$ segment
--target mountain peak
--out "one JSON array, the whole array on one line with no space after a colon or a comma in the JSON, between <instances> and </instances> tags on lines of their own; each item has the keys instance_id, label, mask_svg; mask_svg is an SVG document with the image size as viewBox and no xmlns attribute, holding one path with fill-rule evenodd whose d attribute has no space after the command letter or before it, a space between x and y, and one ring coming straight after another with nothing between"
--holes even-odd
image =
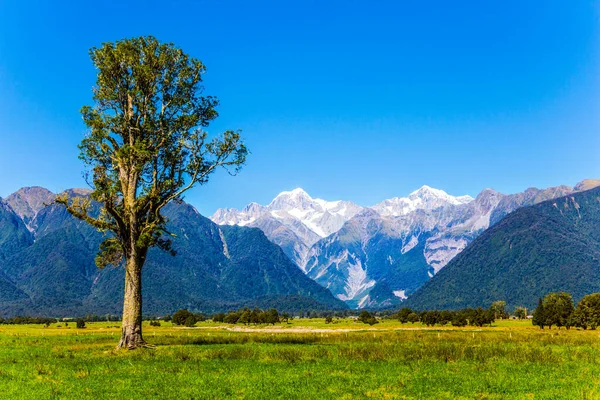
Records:
<instances>
[{"instance_id":1,"label":"mountain peak","mask_svg":"<svg viewBox=\"0 0 600 400\"><path fill-rule=\"evenodd\" d=\"M574 188L574 191L583 191L592 189L596 187L600 186L600 179L586 179L576 184Z\"/></svg>"},{"instance_id":2,"label":"mountain peak","mask_svg":"<svg viewBox=\"0 0 600 400\"><path fill-rule=\"evenodd\" d=\"M311 197L304 189L300 188L296 188L290 191L284 191L278 194L275 198L276 199L282 197L306 197L310 199L312 199Z\"/></svg>"},{"instance_id":3,"label":"mountain peak","mask_svg":"<svg viewBox=\"0 0 600 400\"><path fill-rule=\"evenodd\" d=\"M438 197L442 198L451 196L444 191L439 189L436 189L426 185L423 185L418 189L410 193L409 196L417 196L422 197L420 196L426 195Z\"/></svg>"},{"instance_id":4,"label":"mountain peak","mask_svg":"<svg viewBox=\"0 0 600 400\"><path fill-rule=\"evenodd\" d=\"M24 187L13 193L6 198L5 201L14 211L28 226L31 230L29 224L38 213L38 212L44 208L46 204L50 204L55 199L55 194L45 188L38 186L34 186L30 187Z\"/></svg>"},{"instance_id":5,"label":"mountain peak","mask_svg":"<svg viewBox=\"0 0 600 400\"><path fill-rule=\"evenodd\" d=\"M467 195L456 197L449 194L442 190L433 188L424 184L422 187L412 192L406 197L398 197L386 200L372 207L374 209L382 215L387 216L402 216L418 209L432 210L436 208L448 205L456 205L465 204L471 202L473 198Z\"/></svg>"}]
</instances>

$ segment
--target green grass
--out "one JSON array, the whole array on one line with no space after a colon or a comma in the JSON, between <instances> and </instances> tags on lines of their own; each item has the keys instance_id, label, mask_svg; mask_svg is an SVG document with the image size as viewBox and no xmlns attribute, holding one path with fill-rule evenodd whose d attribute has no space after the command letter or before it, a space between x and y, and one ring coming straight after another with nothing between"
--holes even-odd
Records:
<instances>
[{"instance_id":1,"label":"green grass","mask_svg":"<svg viewBox=\"0 0 600 400\"><path fill-rule=\"evenodd\" d=\"M445 327L428 329L420 326L389 321L371 327L348 320L328 326L321 320L304 320L280 327L259 327L261 331L231 332L211 322L200 323L197 328L187 329L168 326L145 327L146 340L157 346L155 350L114 351L119 332L118 323L95 323L82 330L71 327L0 326L0 397L14 399L79 398L116 398L218 399L222 398L283 399L425 398L444 399L593 399L600 398L600 337L597 331L538 330L527 321L499 321L495 327L482 329Z\"/></svg>"}]
</instances>

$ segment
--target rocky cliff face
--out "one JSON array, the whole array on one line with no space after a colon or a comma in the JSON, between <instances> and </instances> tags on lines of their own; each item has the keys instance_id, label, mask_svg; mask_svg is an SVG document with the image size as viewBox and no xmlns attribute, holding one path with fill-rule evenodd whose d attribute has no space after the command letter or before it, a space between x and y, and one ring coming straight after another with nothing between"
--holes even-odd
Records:
<instances>
[{"instance_id":1,"label":"rocky cliff face","mask_svg":"<svg viewBox=\"0 0 600 400\"><path fill-rule=\"evenodd\" d=\"M37 215L45 206L53 201L55 196L52 192L44 188L35 186L22 188L7 197L6 202L23 221L31 232L35 230L35 226L32 225L34 220Z\"/></svg>"}]
</instances>

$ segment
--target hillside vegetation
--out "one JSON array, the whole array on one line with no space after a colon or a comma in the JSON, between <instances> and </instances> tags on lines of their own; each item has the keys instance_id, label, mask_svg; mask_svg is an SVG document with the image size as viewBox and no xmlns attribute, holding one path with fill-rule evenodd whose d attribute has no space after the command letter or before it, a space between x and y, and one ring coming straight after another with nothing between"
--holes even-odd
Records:
<instances>
[{"instance_id":1,"label":"hillside vegetation","mask_svg":"<svg viewBox=\"0 0 600 400\"><path fill-rule=\"evenodd\" d=\"M586 294L600 291L600 187L519 209L508 215L476 239L433 278L405 302L408 307L419 309L458 309L468 307L486 306L497 300L505 300L510 310L516 306L535 307L539 298L550 292L569 292L577 303Z\"/></svg>"},{"instance_id":2,"label":"hillside vegetation","mask_svg":"<svg viewBox=\"0 0 600 400\"><path fill-rule=\"evenodd\" d=\"M174 236L173 247L177 254L173 256L158 249L151 249L143 274L143 312L147 315L165 315L181 308L205 312L232 310L245 306L266 308L275 307L286 311L344 309L346 305L308 277L274 244L259 229L233 226L220 227L201 215L189 204L169 204L164 213L169 220L168 229ZM103 236L85 223L76 220L59 206L41 207L33 214L22 213L29 221L29 229L15 211L6 203L0 203L0 316L30 315L49 316L82 316L88 313L103 315L121 313L124 288L124 269L108 267L100 271L93 261ZM75 196L86 192L73 192Z\"/></svg>"}]
</instances>

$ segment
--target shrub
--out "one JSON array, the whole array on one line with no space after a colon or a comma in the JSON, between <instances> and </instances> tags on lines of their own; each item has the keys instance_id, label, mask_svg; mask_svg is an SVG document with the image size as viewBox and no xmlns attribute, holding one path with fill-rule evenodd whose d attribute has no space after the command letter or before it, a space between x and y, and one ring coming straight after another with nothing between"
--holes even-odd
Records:
<instances>
[{"instance_id":1,"label":"shrub","mask_svg":"<svg viewBox=\"0 0 600 400\"><path fill-rule=\"evenodd\" d=\"M176 325L184 325L186 322L188 318L193 317L193 314L186 309L182 309L174 313L172 317L172 322ZM194 319L194 325L196 321Z\"/></svg>"},{"instance_id":2,"label":"shrub","mask_svg":"<svg viewBox=\"0 0 600 400\"><path fill-rule=\"evenodd\" d=\"M407 321L414 324L415 322L419 322L419 317L416 313L412 312L407 317Z\"/></svg>"},{"instance_id":3,"label":"shrub","mask_svg":"<svg viewBox=\"0 0 600 400\"><path fill-rule=\"evenodd\" d=\"M184 323L185 326L187 327L191 327L195 326L197 321L196 320L195 316L191 315L187 317Z\"/></svg>"},{"instance_id":4,"label":"shrub","mask_svg":"<svg viewBox=\"0 0 600 400\"><path fill-rule=\"evenodd\" d=\"M215 322L224 322L224 320L226 316L224 313L218 313L214 315L212 319L214 323Z\"/></svg>"},{"instance_id":5,"label":"shrub","mask_svg":"<svg viewBox=\"0 0 600 400\"><path fill-rule=\"evenodd\" d=\"M373 325L378 323L379 321L369 312L365 310L363 310L360 314L357 320L366 324Z\"/></svg>"}]
</instances>

